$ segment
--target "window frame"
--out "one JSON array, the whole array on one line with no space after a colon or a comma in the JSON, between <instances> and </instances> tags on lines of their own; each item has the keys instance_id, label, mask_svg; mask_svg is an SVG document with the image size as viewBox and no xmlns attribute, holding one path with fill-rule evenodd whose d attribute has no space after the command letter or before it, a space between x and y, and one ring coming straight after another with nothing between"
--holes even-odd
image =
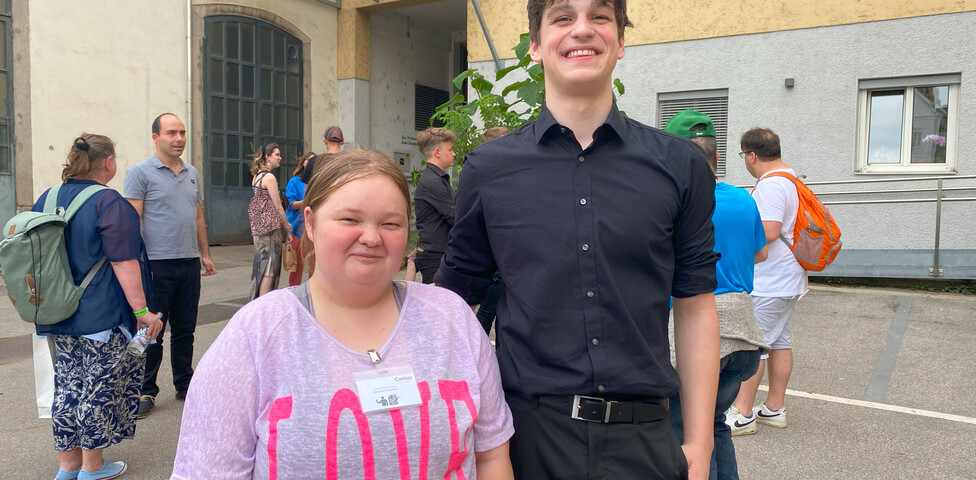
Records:
<instances>
[{"instance_id":1,"label":"window frame","mask_svg":"<svg viewBox=\"0 0 976 480\"><path fill-rule=\"evenodd\" d=\"M658 93L657 106L657 117L658 128L663 129L667 122L677 113L688 108L692 108L701 111L712 118L716 131L716 141L720 156L717 165L717 171L716 176L722 177L726 175L728 159L727 155L728 137L729 102L728 89L713 89L709 90L701 90ZM709 104L719 101L719 107L724 107L724 119L716 119L716 114L709 109ZM669 107L672 103L680 106L676 109ZM671 114L665 115L666 109ZM665 104L670 108L665 109Z\"/></svg>"},{"instance_id":2,"label":"window frame","mask_svg":"<svg viewBox=\"0 0 976 480\"><path fill-rule=\"evenodd\" d=\"M857 123L854 174L956 174L956 168L958 133L958 110L960 106L959 97L961 74L951 74L859 80L857 103ZM945 163L911 163L911 151L913 142L914 92L916 88L948 86L948 114L946 118L946 148ZM903 102L901 132L901 162L896 164L868 164L869 135L871 123L871 92L891 90L903 90Z\"/></svg>"}]
</instances>

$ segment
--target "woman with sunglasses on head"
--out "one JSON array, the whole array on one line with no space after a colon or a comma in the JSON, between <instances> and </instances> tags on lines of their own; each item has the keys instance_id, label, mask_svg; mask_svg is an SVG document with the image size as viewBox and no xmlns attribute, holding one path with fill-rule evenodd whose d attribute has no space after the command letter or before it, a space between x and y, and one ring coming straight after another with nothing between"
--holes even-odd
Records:
<instances>
[{"instance_id":1,"label":"woman with sunglasses on head","mask_svg":"<svg viewBox=\"0 0 976 480\"><path fill-rule=\"evenodd\" d=\"M252 300L277 288L281 270L282 241L292 242L292 227L287 219L278 190L278 181L272 170L279 168L281 161L280 149L276 143L268 143L256 150L250 170L253 177L252 184L253 196L248 207L249 220L255 248L251 280L251 296ZM286 232L282 239L282 230Z\"/></svg>"}]
</instances>

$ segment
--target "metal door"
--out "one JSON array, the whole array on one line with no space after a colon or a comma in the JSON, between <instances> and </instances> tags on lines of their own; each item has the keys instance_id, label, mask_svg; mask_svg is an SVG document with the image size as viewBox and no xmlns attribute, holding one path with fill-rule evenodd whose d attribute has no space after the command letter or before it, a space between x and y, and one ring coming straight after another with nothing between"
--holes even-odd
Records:
<instances>
[{"instance_id":1,"label":"metal door","mask_svg":"<svg viewBox=\"0 0 976 480\"><path fill-rule=\"evenodd\" d=\"M14 141L13 128L13 100L12 73L11 32L10 1L1 1L0 6L0 53L3 57L0 67L0 225L4 225L16 212L16 203L13 146Z\"/></svg>"},{"instance_id":2,"label":"metal door","mask_svg":"<svg viewBox=\"0 0 976 480\"><path fill-rule=\"evenodd\" d=\"M206 18L204 76L204 139L205 211L210 242L216 244L251 243L247 206L252 195L250 165L254 148L272 142L279 144L283 163L276 172L280 190L284 190L303 148L301 104L302 100L302 44L297 38L270 24L246 17L215 16Z\"/></svg>"}]
</instances>

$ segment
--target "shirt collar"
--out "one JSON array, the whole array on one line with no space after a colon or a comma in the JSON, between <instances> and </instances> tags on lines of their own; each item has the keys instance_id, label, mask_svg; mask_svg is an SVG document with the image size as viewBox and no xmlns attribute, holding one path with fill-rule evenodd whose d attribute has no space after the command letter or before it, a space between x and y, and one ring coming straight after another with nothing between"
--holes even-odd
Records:
<instances>
[{"instance_id":1,"label":"shirt collar","mask_svg":"<svg viewBox=\"0 0 976 480\"><path fill-rule=\"evenodd\" d=\"M539 116L535 122L534 129L534 138L537 144L541 141L544 136L554 127L559 125L545 104L544 104ZM597 129L599 130L604 125L609 125L616 133L619 138L626 141L626 121L617 108L616 101L614 100L610 111L604 123Z\"/></svg>"},{"instance_id":2,"label":"shirt collar","mask_svg":"<svg viewBox=\"0 0 976 480\"><path fill-rule=\"evenodd\" d=\"M438 175L444 177L449 177L449 175L443 170L442 169L431 162L428 161L426 164L428 168L430 168Z\"/></svg>"},{"instance_id":3,"label":"shirt collar","mask_svg":"<svg viewBox=\"0 0 976 480\"><path fill-rule=\"evenodd\" d=\"M155 153L148 159L152 165L152 166L158 169L163 168L170 168L162 163L162 162ZM185 164L180 157L180 173L185 169Z\"/></svg>"}]
</instances>

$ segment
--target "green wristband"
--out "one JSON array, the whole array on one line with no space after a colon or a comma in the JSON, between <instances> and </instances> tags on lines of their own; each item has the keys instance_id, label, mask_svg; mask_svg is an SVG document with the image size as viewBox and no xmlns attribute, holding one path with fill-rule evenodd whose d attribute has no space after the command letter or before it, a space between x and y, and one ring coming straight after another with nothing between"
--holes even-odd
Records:
<instances>
[{"instance_id":1,"label":"green wristband","mask_svg":"<svg viewBox=\"0 0 976 480\"><path fill-rule=\"evenodd\" d=\"M148 307L144 307L143 309L137 311L133 311L133 314L137 317L144 315L148 313Z\"/></svg>"}]
</instances>

